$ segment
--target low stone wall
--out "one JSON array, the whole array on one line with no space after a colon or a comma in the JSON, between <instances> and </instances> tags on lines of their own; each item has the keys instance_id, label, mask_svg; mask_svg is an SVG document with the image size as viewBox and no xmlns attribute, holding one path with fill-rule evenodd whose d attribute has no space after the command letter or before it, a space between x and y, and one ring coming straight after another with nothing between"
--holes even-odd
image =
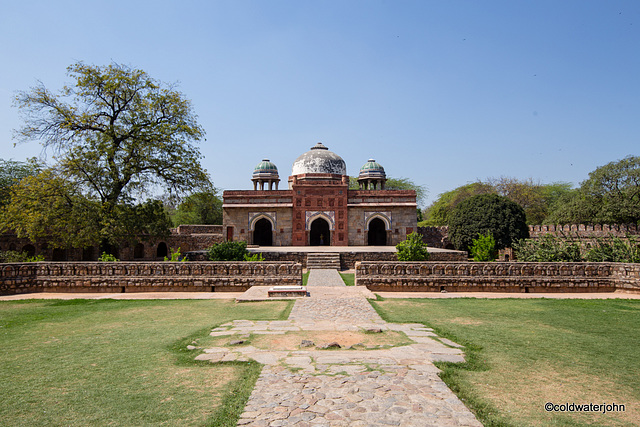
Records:
<instances>
[{"instance_id":1,"label":"low stone wall","mask_svg":"<svg viewBox=\"0 0 640 427\"><path fill-rule=\"evenodd\" d=\"M0 295L5 295L38 292L153 292L180 291L199 292L230 291L243 291L253 286L302 285L302 267L300 263L286 262L104 262L39 262L23 264L0 264Z\"/></svg>"},{"instance_id":2,"label":"low stone wall","mask_svg":"<svg viewBox=\"0 0 640 427\"><path fill-rule=\"evenodd\" d=\"M393 252L340 252L341 269L345 270L354 269L357 262L365 261L376 262L397 262L397 253ZM306 266L308 252L264 252L263 256L265 260L277 262L289 261L301 263L304 269ZM434 252L430 253L430 259L434 261L466 261L468 256L466 252L458 251L451 251L449 252ZM259 250L252 250L252 252L259 252Z\"/></svg>"},{"instance_id":3,"label":"low stone wall","mask_svg":"<svg viewBox=\"0 0 640 427\"><path fill-rule=\"evenodd\" d=\"M467 291L530 292L612 292L618 290L633 292L640 292L640 265L619 263L520 263L510 262L506 263L452 262L431 262L356 262L356 286L364 286L373 291Z\"/></svg>"}]
</instances>

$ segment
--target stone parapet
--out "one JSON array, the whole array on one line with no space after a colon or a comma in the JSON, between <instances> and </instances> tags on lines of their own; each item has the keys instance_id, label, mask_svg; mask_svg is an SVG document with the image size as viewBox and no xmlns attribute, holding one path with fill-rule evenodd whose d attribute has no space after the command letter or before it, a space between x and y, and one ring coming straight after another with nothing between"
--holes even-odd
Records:
<instances>
[{"instance_id":1,"label":"stone parapet","mask_svg":"<svg viewBox=\"0 0 640 427\"><path fill-rule=\"evenodd\" d=\"M38 292L131 292L176 291L200 292L229 291L243 291L253 286L302 285L302 264L291 262L39 262L24 264L0 264L0 295L5 295Z\"/></svg>"},{"instance_id":2,"label":"stone parapet","mask_svg":"<svg viewBox=\"0 0 640 427\"><path fill-rule=\"evenodd\" d=\"M356 262L356 285L364 286L373 291L449 291L545 292L612 292L618 290L633 292L640 292L640 265L620 263L547 263L491 262L487 263L473 262Z\"/></svg>"}]
</instances>

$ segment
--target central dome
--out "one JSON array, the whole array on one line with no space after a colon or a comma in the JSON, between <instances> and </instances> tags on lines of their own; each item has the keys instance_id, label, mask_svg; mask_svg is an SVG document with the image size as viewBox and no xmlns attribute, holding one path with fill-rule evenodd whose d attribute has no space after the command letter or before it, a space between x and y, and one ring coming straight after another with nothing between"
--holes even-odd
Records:
<instances>
[{"instance_id":1,"label":"central dome","mask_svg":"<svg viewBox=\"0 0 640 427\"><path fill-rule=\"evenodd\" d=\"M329 174L346 175L346 165L343 159L319 142L307 152L298 157L293 164L292 171L292 175L313 174Z\"/></svg>"}]
</instances>

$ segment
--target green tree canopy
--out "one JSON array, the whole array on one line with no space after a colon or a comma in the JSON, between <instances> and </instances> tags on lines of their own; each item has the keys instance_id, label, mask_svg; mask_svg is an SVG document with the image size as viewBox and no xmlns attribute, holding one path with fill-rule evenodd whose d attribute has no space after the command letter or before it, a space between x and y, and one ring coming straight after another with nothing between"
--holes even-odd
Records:
<instances>
[{"instance_id":1,"label":"green tree canopy","mask_svg":"<svg viewBox=\"0 0 640 427\"><path fill-rule=\"evenodd\" d=\"M175 226L182 224L222 224L222 201L215 191L201 192L195 193L183 199L177 208L173 216L173 222Z\"/></svg>"},{"instance_id":2,"label":"green tree canopy","mask_svg":"<svg viewBox=\"0 0 640 427\"><path fill-rule=\"evenodd\" d=\"M495 193L495 190L488 184L481 182L476 182L462 186L453 190L440 194L437 200L432 203L425 211L425 220L419 225L426 226L441 226L449 224L449 216L456 206L463 201L475 195Z\"/></svg>"},{"instance_id":3,"label":"green tree canopy","mask_svg":"<svg viewBox=\"0 0 640 427\"><path fill-rule=\"evenodd\" d=\"M495 239L496 249L511 247L514 242L529 236L525 213L522 207L503 196L492 194L474 196L460 203L450 215L449 226L449 238L458 250L468 250L474 239L481 235L491 233Z\"/></svg>"},{"instance_id":4,"label":"green tree canopy","mask_svg":"<svg viewBox=\"0 0 640 427\"><path fill-rule=\"evenodd\" d=\"M24 162L11 160L0 159L0 206L3 206L9 202L12 187L22 179L26 177L35 175L41 171L42 165L34 157Z\"/></svg>"},{"instance_id":5,"label":"green tree canopy","mask_svg":"<svg viewBox=\"0 0 640 427\"><path fill-rule=\"evenodd\" d=\"M612 162L598 168L590 173L588 179L582 182L579 189L565 196L556 206L547 222L562 223L611 223L640 223L640 156L629 156L624 159Z\"/></svg>"},{"instance_id":6,"label":"green tree canopy","mask_svg":"<svg viewBox=\"0 0 640 427\"><path fill-rule=\"evenodd\" d=\"M77 186L88 199L99 201L102 243L115 243L126 227L132 235L139 227L128 228L133 224L127 216L139 198L164 189L172 193L184 193L210 189L209 176L199 163L201 155L195 143L204 137L204 130L198 124L190 102L172 86L154 80L143 71L116 64L101 67L78 63L68 67L68 75L73 78L74 84L63 88L59 93L51 92L41 84L16 96L15 103L24 115L25 125L15 133L19 141L40 140L45 148L55 151L58 161L57 167L68 180ZM150 205L146 203L138 207L148 213ZM161 226L150 228L165 232Z\"/></svg>"},{"instance_id":7,"label":"green tree canopy","mask_svg":"<svg viewBox=\"0 0 640 427\"><path fill-rule=\"evenodd\" d=\"M528 224L542 224L560 199L571 192L571 184L562 182L547 184L542 184L530 178L525 180L508 177L499 178L488 178L486 182L480 181L465 185L440 195L425 211L425 221L419 225L432 226L448 225L450 214L459 203L473 196L481 194L496 194L506 197L522 206L525 211Z\"/></svg>"}]
</instances>

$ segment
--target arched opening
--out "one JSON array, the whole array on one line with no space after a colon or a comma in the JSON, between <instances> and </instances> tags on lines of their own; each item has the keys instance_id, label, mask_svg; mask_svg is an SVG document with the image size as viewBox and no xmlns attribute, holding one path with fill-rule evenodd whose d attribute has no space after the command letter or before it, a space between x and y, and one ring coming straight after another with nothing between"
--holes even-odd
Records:
<instances>
[{"instance_id":1,"label":"arched opening","mask_svg":"<svg viewBox=\"0 0 640 427\"><path fill-rule=\"evenodd\" d=\"M53 250L52 257L52 261L67 261L67 252L65 249L57 248Z\"/></svg>"},{"instance_id":2,"label":"arched opening","mask_svg":"<svg viewBox=\"0 0 640 427\"><path fill-rule=\"evenodd\" d=\"M139 259L144 258L144 244L142 243L138 243L134 248L134 259Z\"/></svg>"},{"instance_id":3,"label":"arched opening","mask_svg":"<svg viewBox=\"0 0 640 427\"><path fill-rule=\"evenodd\" d=\"M167 244L164 242L160 242L157 247L156 256L156 257L161 258L167 257L168 255L168 251Z\"/></svg>"},{"instance_id":4,"label":"arched opening","mask_svg":"<svg viewBox=\"0 0 640 427\"><path fill-rule=\"evenodd\" d=\"M375 218L370 221L369 225L368 236L368 246L385 246L387 243L387 236L385 224L383 220L379 218Z\"/></svg>"},{"instance_id":5,"label":"arched opening","mask_svg":"<svg viewBox=\"0 0 640 427\"><path fill-rule=\"evenodd\" d=\"M90 246L83 248L82 256L82 260L85 261L95 261L96 257L95 256L95 250L93 246Z\"/></svg>"},{"instance_id":6,"label":"arched opening","mask_svg":"<svg viewBox=\"0 0 640 427\"><path fill-rule=\"evenodd\" d=\"M329 224L327 221L321 218L317 218L311 223L310 230L310 246L331 246L331 240Z\"/></svg>"},{"instance_id":7,"label":"arched opening","mask_svg":"<svg viewBox=\"0 0 640 427\"><path fill-rule=\"evenodd\" d=\"M261 246L273 246L273 238L272 225L270 221L265 218L261 218L255 223L255 227L253 233L253 244Z\"/></svg>"},{"instance_id":8,"label":"arched opening","mask_svg":"<svg viewBox=\"0 0 640 427\"><path fill-rule=\"evenodd\" d=\"M27 256L32 257L36 256L35 255L35 247L29 243L22 248L22 252L27 254Z\"/></svg>"}]
</instances>

